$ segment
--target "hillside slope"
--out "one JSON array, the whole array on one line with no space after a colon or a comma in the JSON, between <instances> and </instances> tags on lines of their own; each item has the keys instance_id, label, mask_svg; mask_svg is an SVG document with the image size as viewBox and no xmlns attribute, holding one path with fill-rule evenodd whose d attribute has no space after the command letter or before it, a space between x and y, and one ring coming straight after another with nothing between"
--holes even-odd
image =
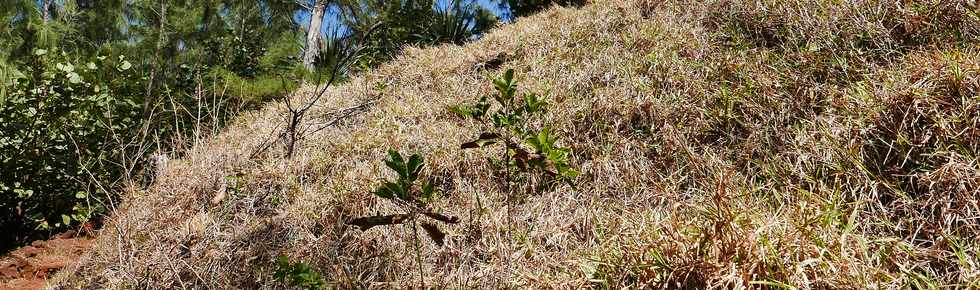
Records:
<instances>
[{"instance_id":1,"label":"hillside slope","mask_svg":"<svg viewBox=\"0 0 980 290\"><path fill-rule=\"evenodd\" d=\"M980 288L980 164L980 75L977 10L964 2L928 1L834 4L829 1L630 1L600 1L578 9L556 8L499 28L473 44L408 50L397 60L330 90L307 121L314 129L338 119L333 125L306 136L293 159L282 158L282 145L253 155L283 127L283 104L275 104L245 117L214 138L195 147L185 158L168 162L149 191L134 193L106 224L93 251L77 265L59 275L62 288L281 288L272 277L280 254L312 265L332 287L408 288L424 284L441 288L635 286L717 288L789 285L805 288L897 288L959 285ZM516 69L520 92L539 92L551 102L544 121L571 150L578 176L575 189L565 184L518 197L509 223L503 194L483 151L461 151L460 144L477 136L479 125L449 113L446 107L471 102L493 91L488 76L510 68ZM352 217L396 212L396 206L369 193L389 174L382 161L388 148L421 153L427 160L425 175L437 181L445 193L435 201L435 207L462 220L449 228L444 247L423 239L421 270L415 258L412 232L408 226L379 227L362 232L343 223ZM362 111L340 119L349 109L372 100ZM498 68L478 65L496 58L504 61ZM297 92L295 98L307 96L309 88Z\"/></svg>"}]
</instances>

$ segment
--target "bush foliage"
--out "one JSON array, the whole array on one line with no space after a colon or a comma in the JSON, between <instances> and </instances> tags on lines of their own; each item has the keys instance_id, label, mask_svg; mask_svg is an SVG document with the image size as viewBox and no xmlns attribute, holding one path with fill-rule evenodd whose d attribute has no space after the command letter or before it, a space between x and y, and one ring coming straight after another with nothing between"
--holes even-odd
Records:
<instances>
[{"instance_id":1,"label":"bush foliage","mask_svg":"<svg viewBox=\"0 0 980 290\"><path fill-rule=\"evenodd\" d=\"M99 56L82 60L69 58L64 52L36 50L33 59L19 72L5 80L0 109L0 206L5 209L0 216L0 229L9 233L27 233L37 230L53 229L88 220L92 215L104 212L108 194L107 188L89 182L85 176L93 176L100 180L112 180L120 177L124 168L122 164L107 166L103 163L129 154L128 148L118 146L117 140L129 140L140 131L130 129L139 124L142 98L139 82L135 82L131 63L123 57ZM10 238L26 238L31 236L4 235L3 244L11 243Z\"/></svg>"}]
</instances>

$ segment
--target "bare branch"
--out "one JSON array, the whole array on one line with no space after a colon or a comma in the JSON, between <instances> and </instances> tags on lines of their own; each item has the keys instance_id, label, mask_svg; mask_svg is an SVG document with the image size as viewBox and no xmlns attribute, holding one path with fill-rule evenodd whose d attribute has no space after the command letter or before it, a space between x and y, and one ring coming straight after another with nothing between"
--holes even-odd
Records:
<instances>
[{"instance_id":1,"label":"bare branch","mask_svg":"<svg viewBox=\"0 0 980 290\"><path fill-rule=\"evenodd\" d=\"M392 215L372 216L366 217L356 218L348 222L346 224L357 226L360 230L365 231L373 227L377 226L388 225L401 224L410 219L412 216L408 214L396 214Z\"/></svg>"}]
</instances>

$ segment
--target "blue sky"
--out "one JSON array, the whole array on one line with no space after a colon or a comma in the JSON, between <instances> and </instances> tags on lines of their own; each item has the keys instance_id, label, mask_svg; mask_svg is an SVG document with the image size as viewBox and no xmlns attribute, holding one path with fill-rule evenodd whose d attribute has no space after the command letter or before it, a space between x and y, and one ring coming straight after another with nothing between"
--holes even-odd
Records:
<instances>
[{"instance_id":1,"label":"blue sky","mask_svg":"<svg viewBox=\"0 0 980 290\"><path fill-rule=\"evenodd\" d=\"M334 31L340 24L336 16L337 12L332 6L330 10L326 12L324 18L324 23L321 29L321 34L326 35L335 34ZM482 6L495 13L498 17L502 17L504 12L497 4L497 0L476 0L477 4ZM297 12L293 19L305 29L307 29L311 15L312 14L308 11ZM448 4L450 0L437 0L437 5L444 7Z\"/></svg>"}]
</instances>

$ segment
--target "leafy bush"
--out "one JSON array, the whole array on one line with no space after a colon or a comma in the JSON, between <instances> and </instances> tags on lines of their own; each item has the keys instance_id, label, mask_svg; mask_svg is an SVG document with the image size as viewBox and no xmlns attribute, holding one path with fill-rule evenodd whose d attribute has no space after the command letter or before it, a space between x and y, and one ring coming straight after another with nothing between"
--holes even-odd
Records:
<instances>
[{"instance_id":1,"label":"leafy bush","mask_svg":"<svg viewBox=\"0 0 980 290\"><path fill-rule=\"evenodd\" d=\"M141 108L140 85L131 69L132 65L123 57L98 56L88 60L72 60L65 53L35 49L35 58L22 66L22 70L3 82L3 94L0 98L0 209L0 229L12 235L4 235L2 246L36 237L45 230L54 230L87 220L95 214L103 212L111 197L110 190L103 185L91 183L91 180L112 180L122 175L126 165L110 163L127 155L126 149L118 144L117 140L129 140L136 132L130 128L139 123Z\"/></svg>"},{"instance_id":2,"label":"leafy bush","mask_svg":"<svg viewBox=\"0 0 980 290\"><path fill-rule=\"evenodd\" d=\"M496 24L497 17L488 10L480 7L478 3L473 1L451 0L442 7L436 6L429 20L425 21L426 28L420 33L415 36L424 43L430 43L434 44L444 42L457 44L461 44L479 35Z\"/></svg>"},{"instance_id":3,"label":"leafy bush","mask_svg":"<svg viewBox=\"0 0 980 290\"><path fill-rule=\"evenodd\" d=\"M383 23L380 28L362 43L366 47L365 54L357 61L364 66L373 66L394 57L404 45L423 45L447 42L460 43L478 36L496 24L497 19L492 12L479 5L478 1L468 0L434 1L430 0L420 1L373 1L355 0L342 5L344 9L340 20L356 34L364 34L378 24Z\"/></svg>"}]
</instances>

